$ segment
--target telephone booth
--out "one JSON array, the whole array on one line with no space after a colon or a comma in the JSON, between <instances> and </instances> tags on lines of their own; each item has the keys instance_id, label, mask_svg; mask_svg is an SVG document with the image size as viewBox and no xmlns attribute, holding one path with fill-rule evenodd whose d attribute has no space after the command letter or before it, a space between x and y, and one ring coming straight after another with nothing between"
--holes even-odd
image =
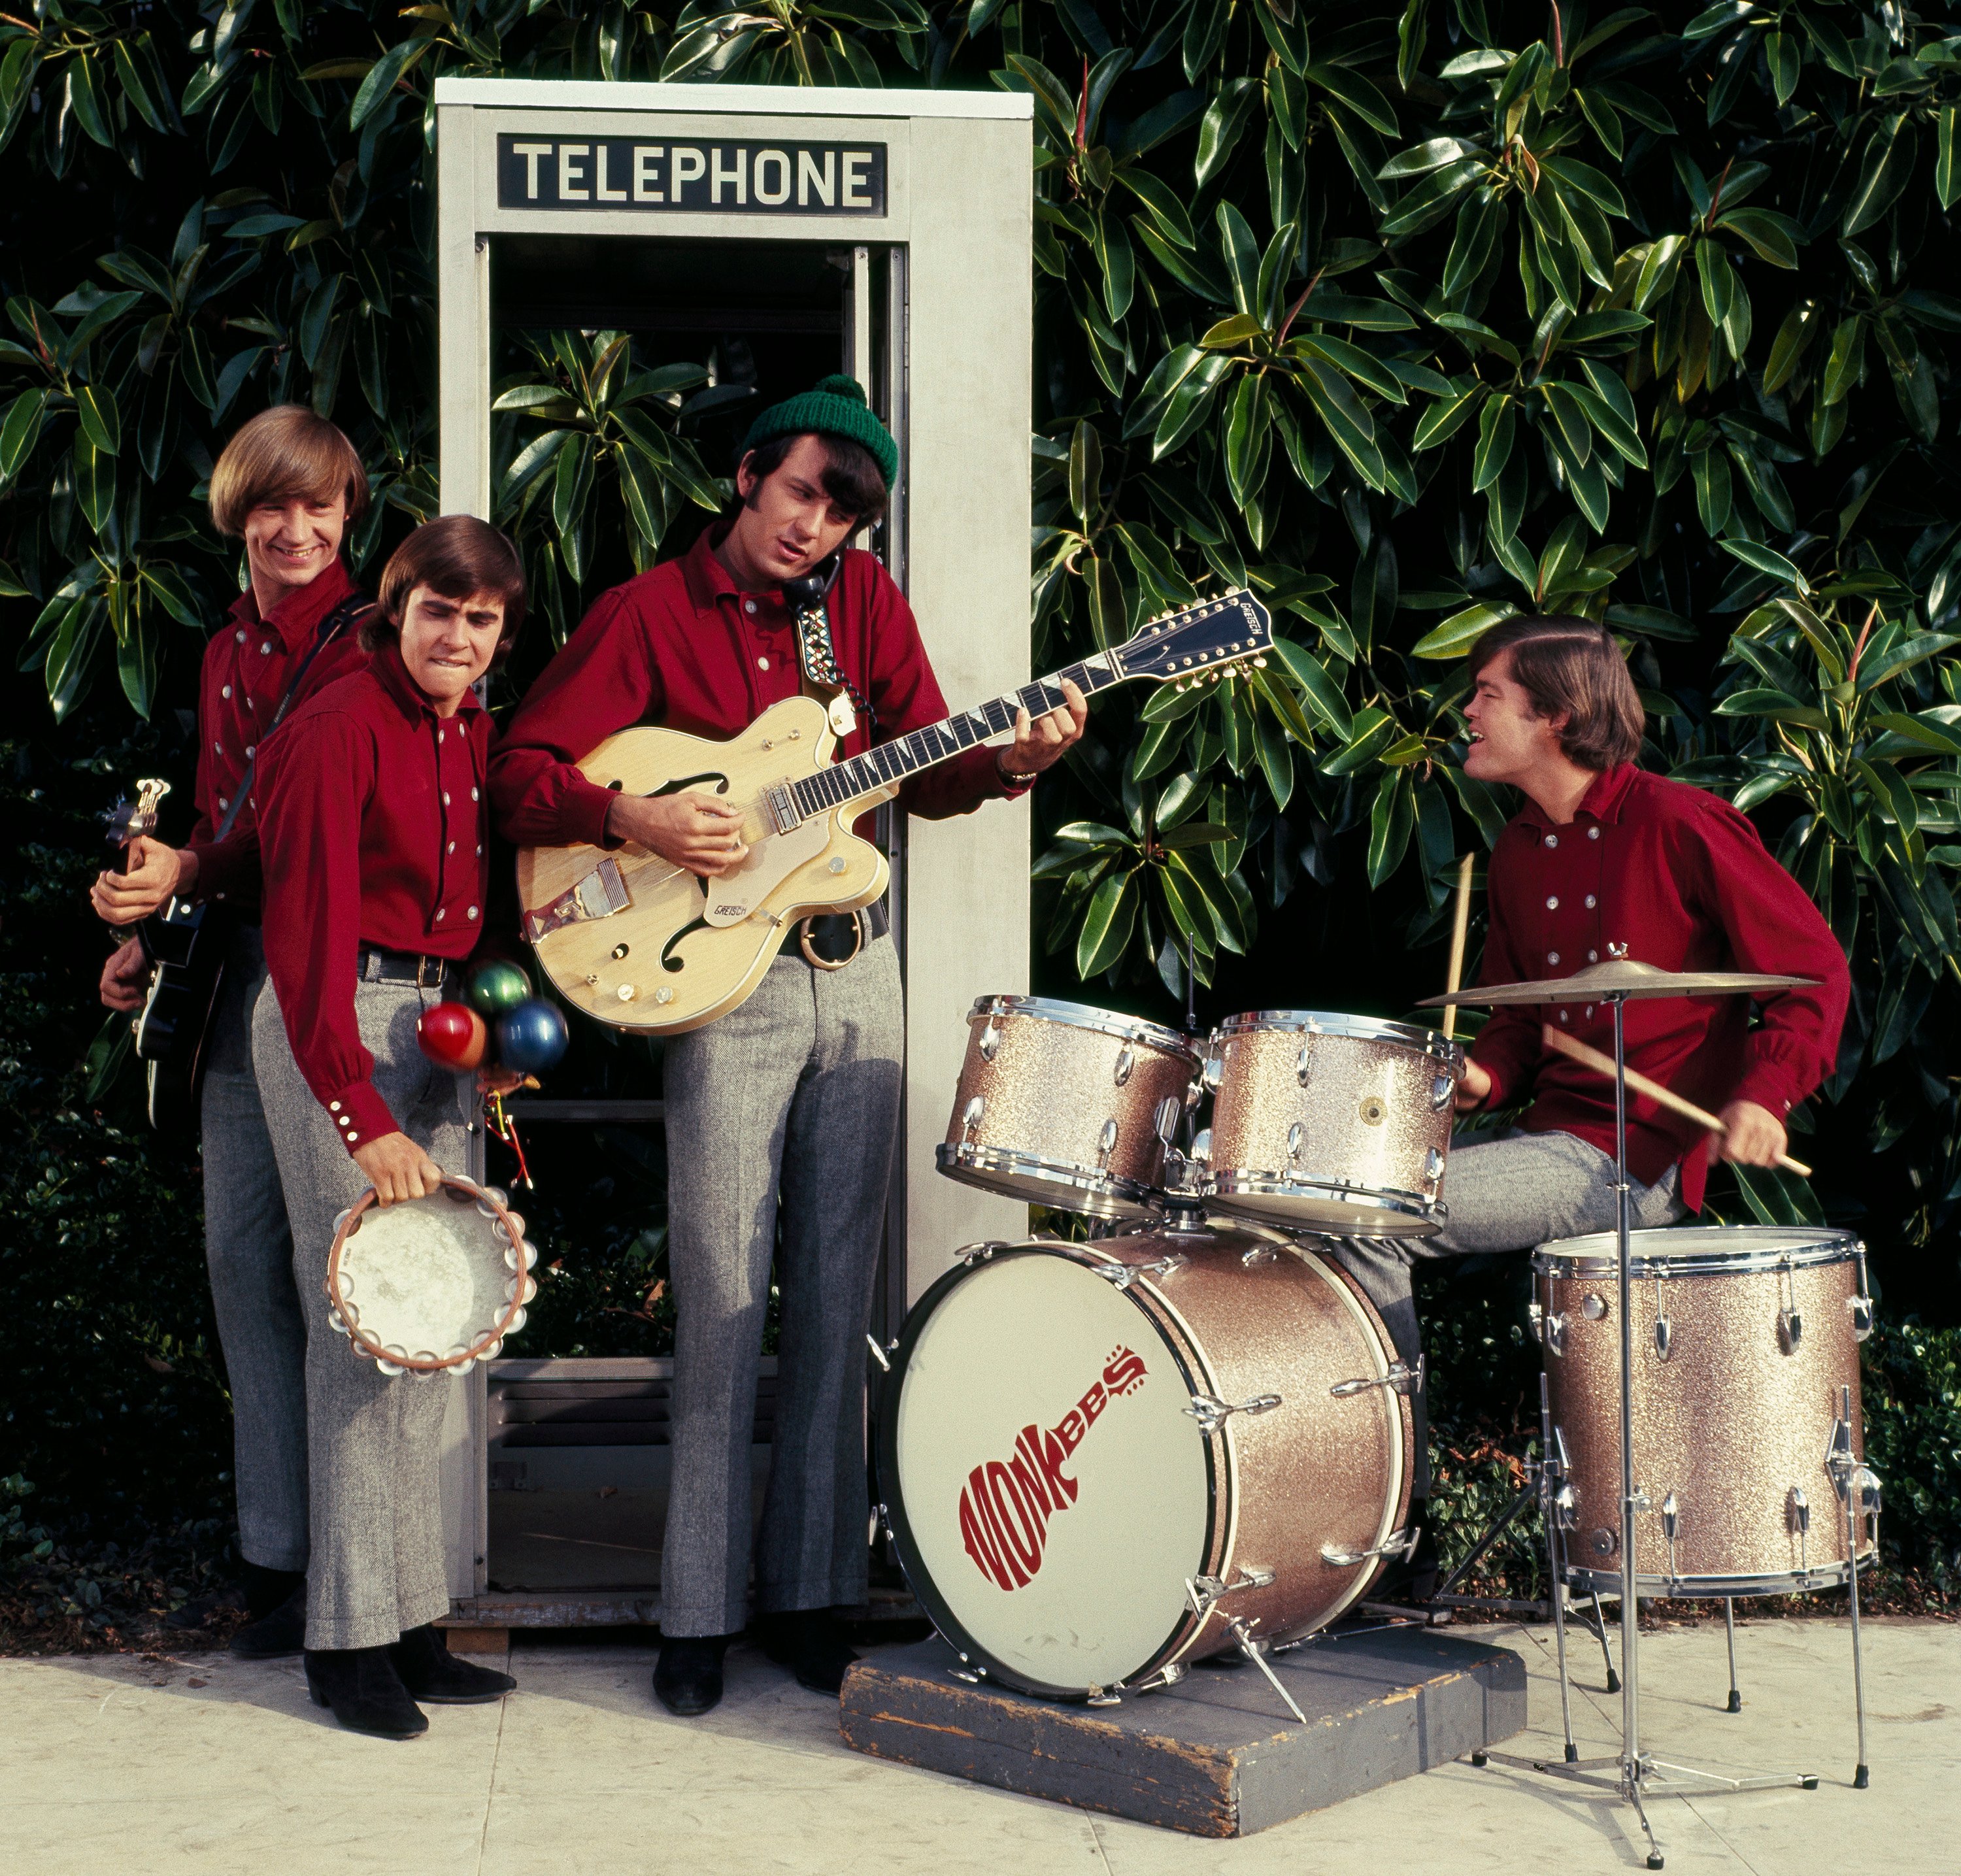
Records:
<instances>
[{"instance_id":1,"label":"telephone booth","mask_svg":"<svg viewBox=\"0 0 1961 1876\"><path fill-rule=\"evenodd\" d=\"M501 333L605 330L661 336L748 361L760 407L840 368L856 378L901 445L901 468L886 519L869 541L909 597L950 709L998 694L1028 678L1032 269L1031 100L996 94L442 78L437 88L441 507L493 515L493 360ZM566 1357L525 1333L455 1387L444 1448L445 1517L455 1622L488 1628L655 1620L666 1465L664 1402L671 1363L658 1356ZM876 1313L890 1330L963 1243L1024 1231L1025 1208L945 1182L933 1169L977 994L1027 987L1029 812L1024 800L941 823L881 817L892 869L889 908L906 981L907 1056L899 1153ZM515 1109L530 1140L562 1128L605 1128L607 1140L655 1138L662 1112L658 1085L594 1091L553 1083ZM754 1457L758 1486L767 1475L772 1364L766 1360Z\"/></svg>"}]
</instances>

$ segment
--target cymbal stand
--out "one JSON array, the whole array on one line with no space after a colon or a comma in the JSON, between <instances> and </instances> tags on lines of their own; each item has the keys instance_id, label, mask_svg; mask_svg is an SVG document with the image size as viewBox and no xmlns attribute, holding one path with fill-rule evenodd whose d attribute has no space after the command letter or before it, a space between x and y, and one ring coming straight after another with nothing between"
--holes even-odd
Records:
<instances>
[{"instance_id":1,"label":"cymbal stand","mask_svg":"<svg viewBox=\"0 0 1961 1876\"><path fill-rule=\"evenodd\" d=\"M1482 1751L1472 1755L1474 1765L1495 1760L1614 1791L1632 1807L1648 1842L1647 1868L1664 1868L1664 1849L1644 1806L1644 1798L1688 1779L1733 1791L1795 1785L1816 1789L1816 1775L1766 1773L1735 1777L1653 1758L1641 1746L1635 1514L1649 1502L1635 1488L1632 1447L1633 1329L1630 1188L1626 1168L1627 1094L1625 1030L1625 992L1607 992L1598 999L1612 1007L1614 1032L1617 1268L1620 1366L1621 1511L1621 1744L1617 1757L1578 1760L1572 1736L1562 1613L1563 1545L1558 1530L1562 1511L1551 1476L1558 1469L1547 1399L1542 1393L1542 1424L1547 1441L1541 1463L1549 1561L1554 1571L1552 1592L1566 1758L1561 1764Z\"/></svg>"}]
</instances>

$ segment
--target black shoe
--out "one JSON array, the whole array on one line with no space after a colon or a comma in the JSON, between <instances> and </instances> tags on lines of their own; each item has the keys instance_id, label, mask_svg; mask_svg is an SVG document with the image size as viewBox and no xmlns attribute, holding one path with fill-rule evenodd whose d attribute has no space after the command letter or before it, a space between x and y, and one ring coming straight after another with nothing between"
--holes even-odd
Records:
<instances>
[{"instance_id":1,"label":"black shoe","mask_svg":"<svg viewBox=\"0 0 1961 1876\"><path fill-rule=\"evenodd\" d=\"M248 1619L255 1623L276 1612L305 1584L305 1572L276 1569L245 1561L241 1564L241 1581Z\"/></svg>"},{"instance_id":2,"label":"black shoe","mask_svg":"<svg viewBox=\"0 0 1961 1876\"><path fill-rule=\"evenodd\" d=\"M678 1717L697 1717L712 1710L721 1701L724 1689L723 1659L732 1636L663 1638L652 1680L653 1691L664 1707Z\"/></svg>"},{"instance_id":3,"label":"black shoe","mask_svg":"<svg viewBox=\"0 0 1961 1876\"><path fill-rule=\"evenodd\" d=\"M307 1608L304 1578L287 1599L269 1613L237 1631L228 1645L234 1656L248 1660L267 1660L289 1657L302 1653Z\"/></svg>"},{"instance_id":4,"label":"black shoe","mask_svg":"<svg viewBox=\"0 0 1961 1876\"><path fill-rule=\"evenodd\" d=\"M859 1658L845 1642L842 1624L830 1609L774 1613L760 1617L756 1625L759 1642L769 1660L792 1668L798 1683L812 1691L839 1695L848 1667Z\"/></svg>"},{"instance_id":5,"label":"black shoe","mask_svg":"<svg viewBox=\"0 0 1961 1876\"><path fill-rule=\"evenodd\" d=\"M314 1704L330 1708L339 1723L347 1730L381 1737L405 1740L426 1732L429 1723L407 1691L385 1646L352 1650L305 1650L304 1669Z\"/></svg>"},{"instance_id":6,"label":"black shoe","mask_svg":"<svg viewBox=\"0 0 1961 1876\"><path fill-rule=\"evenodd\" d=\"M431 1624L407 1631L387 1651L406 1691L417 1702L448 1705L490 1703L514 1690L517 1684L512 1676L475 1664L451 1654L441 1633Z\"/></svg>"}]
</instances>

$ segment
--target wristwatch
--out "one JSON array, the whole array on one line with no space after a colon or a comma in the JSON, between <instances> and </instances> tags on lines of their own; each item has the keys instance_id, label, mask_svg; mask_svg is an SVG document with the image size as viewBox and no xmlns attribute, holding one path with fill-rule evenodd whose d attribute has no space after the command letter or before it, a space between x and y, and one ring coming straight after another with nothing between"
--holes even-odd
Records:
<instances>
[{"instance_id":1,"label":"wristwatch","mask_svg":"<svg viewBox=\"0 0 1961 1876\"><path fill-rule=\"evenodd\" d=\"M995 758L997 775L1004 783L1012 786L1028 784L1039 777L1040 770L1022 774L1012 770L1006 765L1004 754L997 751Z\"/></svg>"}]
</instances>

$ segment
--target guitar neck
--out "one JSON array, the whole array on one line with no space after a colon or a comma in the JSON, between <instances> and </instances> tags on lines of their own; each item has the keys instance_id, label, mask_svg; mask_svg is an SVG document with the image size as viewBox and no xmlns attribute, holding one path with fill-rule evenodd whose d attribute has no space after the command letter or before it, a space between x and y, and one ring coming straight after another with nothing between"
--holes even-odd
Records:
<instances>
[{"instance_id":1,"label":"guitar neck","mask_svg":"<svg viewBox=\"0 0 1961 1876\"><path fill-rule=\"evenodd\" d=\"M1087 697L1127 680L1107 652L1100 652L1066 669L937 723L910 732L796 781L789 790L800 818L808 818L848 806L858 799L874 796L915 774L949 761L1014 727L1018 712L1025 709L1032 719L1065 704L1062 682L1067 678Z\"/></svg>"}]
</instances>

